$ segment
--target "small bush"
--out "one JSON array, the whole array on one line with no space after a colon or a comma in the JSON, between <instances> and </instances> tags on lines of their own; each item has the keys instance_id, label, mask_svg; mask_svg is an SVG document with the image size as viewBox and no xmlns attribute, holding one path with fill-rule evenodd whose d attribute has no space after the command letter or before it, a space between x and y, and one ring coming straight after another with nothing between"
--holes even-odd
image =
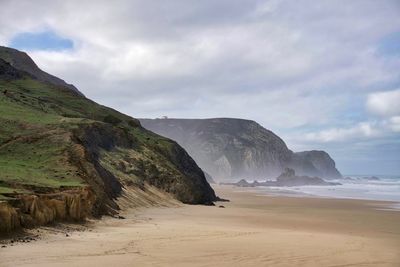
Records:
<instances>
[{"instance_id":1,"label":"small bush","mask_svg":"<svg viewBox=\"0 0 400 267\"><path fill-rule=\"evenodd\" d=\"M103 118L103 122L108 123L115 125L116 125L122 122L122 120L110 114L108 115Z\"/></svg>"}]
</instances>

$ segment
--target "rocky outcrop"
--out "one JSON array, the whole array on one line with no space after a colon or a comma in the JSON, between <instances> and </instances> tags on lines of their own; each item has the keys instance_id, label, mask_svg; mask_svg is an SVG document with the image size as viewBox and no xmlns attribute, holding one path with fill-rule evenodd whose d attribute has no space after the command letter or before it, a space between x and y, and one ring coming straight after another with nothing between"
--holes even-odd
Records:
<instances>
[{"instance_id":1,"label":"rocky outcrop","mask_svg":"<svg viewBox=\"0 0 400 267\"><path fill-rule=\"evenodd\" d=\"M268 177L272 178L277 176L287 167L294 169L300 175L316 176L328 179L341 177L334 162L325 151L308 151L294 154L280 137L253 121L240 119L224 118L210 119L140 119L143 127L174 140L184 147L200 166L204 170L219 181L228 181L234 179L246 177L253 179Z\"/></svg>"},{"instance_id":2,"label":"rocky outcrop","mask_svg":"<svg viewBox=\"0 0 400 267\"><path fill-rule=\"evenodd\" d=\"M235 185L241 187L249 187L253 185L249 183L246 181L246 180L242 179L235 184Z\"/></svg>"},{"instance_id":3,"label":"rocky outcrop","mask_svg":"<svg viewBox=\"0 0 400 267\"><path fill-rule=\"evenodd\" d=\"M338 183L326 182L326 181L318 177L300 176L296 176L296 174L294 170L289 168L286 168L284 172L276 178L276 182L272 181L270 181L266 182L266 185L283 186L297 186L316 185L341 185Z\"/></svg>"},{"instance_id":4,"label":"rocky outcrop","mask_svg":"<svg viewBox=\"0 0 400 267\"><path fill-rule=\"evenodd\" d=\"M254 181L252 184L243 179L235 183L221 183L227 185L232 185L240 187L252 187L262 186L285 187L298 186L317 185L321 185L325 186L330 185L340 185L340 183L328 182L318 177L300 176L296 176L295 171L287 167L282 174L277 177L275 181L268 181L262 182Z\"/></svg>"}]
</instances>

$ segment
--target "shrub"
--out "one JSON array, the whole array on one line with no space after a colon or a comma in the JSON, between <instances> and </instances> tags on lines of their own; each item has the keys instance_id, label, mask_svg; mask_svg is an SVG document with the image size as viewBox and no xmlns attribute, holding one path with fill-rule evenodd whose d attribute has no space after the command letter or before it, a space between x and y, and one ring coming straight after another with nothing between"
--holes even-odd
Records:
<instances>
[{"instance_id":1,"label":"shrub","mask_svg":"<svg viewBox=\"0 0 400 267\"><path fill-rule=\"evenodd\" d=\"M103 122L109 123L115 125L116 125L122 122L122 120L117 117L114 116L110 114L108 115L103 118Z\"/></svg>"}]
</instances>

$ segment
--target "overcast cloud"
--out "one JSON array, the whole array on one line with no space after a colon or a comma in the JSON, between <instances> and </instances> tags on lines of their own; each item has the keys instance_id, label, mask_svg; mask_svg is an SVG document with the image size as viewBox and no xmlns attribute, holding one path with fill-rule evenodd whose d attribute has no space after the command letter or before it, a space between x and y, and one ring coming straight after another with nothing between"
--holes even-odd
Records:
<instances>
[{"instance_id":1,"label":"overcast cloud","mask_svg":"<svg viewBox=\"0 0 400 267\"><path fill-rule=\"evenodd\" d=\"M172 117L236 117L252 119L282 136L292 149L325 149L331 153L344 173L400 173L400 51L400 2L396 0L328 1L178 0L160 1L24 1L0 0L0 43L27 50L41 68L74 84L88 97L135 117L158 117L165 115ZM59 47L36 48L14 40L27 33L50 34L73 43L71 48Z\"/></svg>"}]
</instances>

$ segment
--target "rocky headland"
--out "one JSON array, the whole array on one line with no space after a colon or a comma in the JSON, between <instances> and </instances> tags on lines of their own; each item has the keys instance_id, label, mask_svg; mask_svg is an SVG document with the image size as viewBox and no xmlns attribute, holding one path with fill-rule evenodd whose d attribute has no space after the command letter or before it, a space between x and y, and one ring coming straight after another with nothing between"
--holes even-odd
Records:
<instances>
[{"instance_id":1,"label":"rocky headland","mask_svg":"<svg viewBox=\"0 0 400 267\"><path fill-rule=\"evenodd\" d=\"M282 139L271 131L266 129L255 121L231 118L197 119L177 119L166 118L162 119L139 119L144 127L159 134L175 140L187 150L190 155L194 158L201 168L211 175L217 182L228 182L245 177L250 177L254 179L273 178L279 175L287 168L293 169L300 175L321 177L325 179L337 179L342 177L336 167L333 159L324 151L311 150L297 153L290 150Z\"/></svg>"}]
</instances>

